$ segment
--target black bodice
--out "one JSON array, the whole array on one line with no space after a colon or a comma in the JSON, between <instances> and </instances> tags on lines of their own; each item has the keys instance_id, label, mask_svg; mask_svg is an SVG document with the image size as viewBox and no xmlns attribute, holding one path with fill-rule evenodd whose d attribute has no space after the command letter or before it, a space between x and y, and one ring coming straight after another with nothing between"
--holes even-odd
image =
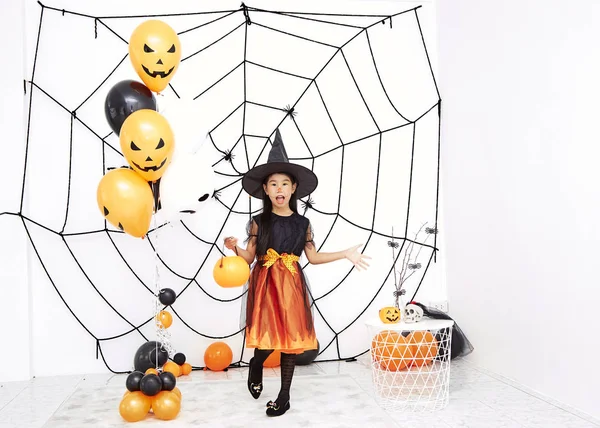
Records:
<instances>
[{"instance_id":1,"label":"black bodice","mask_svg":"<svg viewBox=\"0 0 600 428\"><path fill-rule=\"evenodd\" d=\"M264 249L257 248L257 256L265 255L268 248L272 248L280 254L286 253L301 256L307 242L312 242L312 232L309 219L297 213L287 216L281 216L271 213L271 230L268 247ZM259 214L252 218L258 227L258 235L260 236L263 230L261 223L261 215ZM251 221L248 230L251 230ZM254 236L249 233L249 237Z\"/></svg>"}]
</instances>

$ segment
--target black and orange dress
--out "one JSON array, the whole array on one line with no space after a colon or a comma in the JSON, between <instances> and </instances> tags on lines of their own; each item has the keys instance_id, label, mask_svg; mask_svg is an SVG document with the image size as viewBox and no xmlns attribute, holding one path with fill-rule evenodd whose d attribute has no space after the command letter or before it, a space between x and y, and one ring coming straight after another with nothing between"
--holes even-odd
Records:
<instances>
[{"instance_id":1,"label":"black and orange dress","mask_svg":"<svg viewBox=\"0 0 600 428\"><path fill-rule=\"evenodd\" d=\"M307 218L297 213L287 216L281 216L271 212L271 228L267 248L259 248L260 236L263 231L260 214L253 217L247 225L248 239L257 239L256 260L252 268L245 297L245 310L244 317L246 333L246 348L273 349L292 354L299 354L307 350L318 348L311 308L312 301L307 280L299 262L305 246L309 242L314 244L311 225Z\"/></svg>"}]
</instances>

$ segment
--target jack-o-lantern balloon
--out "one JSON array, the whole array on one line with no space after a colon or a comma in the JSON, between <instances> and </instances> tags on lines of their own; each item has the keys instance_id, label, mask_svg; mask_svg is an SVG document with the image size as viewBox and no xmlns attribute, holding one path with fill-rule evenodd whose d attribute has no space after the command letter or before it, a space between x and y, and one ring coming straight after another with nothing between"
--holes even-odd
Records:
<instances>
[{"instance_id":1,"label":"jack-o-lantern balloon","mask_svg":"<svg viewBox=\"0 0 600 428\"><path fill-rule=\"evenodd\" d=\"M106 173L100 181L97 190L97 203L102 214L110 224L135 237L142 237L148 232L152 217L154 200L151 189L147 182L132 170L127 168L119 168Z\"/></svg>"},{"instance_id":2,"label":"jack-o-lantern balloon","mask_svg":"<svg viewBox=\"0 0 600 428\"><path fill-rule=\"evenodd\" d=\"M138 26L132 33L129 44L129 53L134 69L149 89L156 92L161 92L169 83L178 68L181 58L181 47L178 35L168 24L159 20L147 20Z\"/></svg>"},{"instance_id":3,"label":"jack-o-lantern balloon","mask_svg":"<svg viewBox=\"0 0 600 428\"><path fill-rule=\"evenodd\" d=\"M400 322L401 318L401 312L399 308L393 307L385 307L379 310L379 315L380 319L383 323L388 324L396 323Z\"/></svg>"},{"instance_id":4,"label":"jack-o-lantern balloon","mask_svg":"<svg viewBox=\"0 0 600 428\"><path fill-rule=\"evenodd\" d=\"M135 112L126 119L121 129L120 144L123 154L134 171L147 181L156 181L162 176L171 160L175 145L173 132L167 120L158 112L146 108Z\"/></svg>"}]
</instances>

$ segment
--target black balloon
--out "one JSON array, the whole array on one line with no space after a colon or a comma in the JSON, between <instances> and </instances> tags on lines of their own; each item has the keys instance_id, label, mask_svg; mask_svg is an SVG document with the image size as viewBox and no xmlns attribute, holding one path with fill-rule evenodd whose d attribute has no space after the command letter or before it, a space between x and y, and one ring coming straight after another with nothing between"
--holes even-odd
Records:
<instances>
[{"instance_id":1,"label":"black balloon","mask_svg":"<svg viewBox=\"0 0 600 428\"><path fill-rule=\"evenodd\" d=\"M156 341L148 341L139 347L134 356L134 366L135 370L144 373L150 368L160 367L166 363L168 359L168 352L163 348L161 343ZM158 361L156 359L158 349Z\"/></svg>"},{"instance_id":2,"label":"black balloon","mask_svg":"<svg viewBox=\"0 0 600 428\"><path fill-rule=\"evenodd\" d=\"M313 350L307 350L303 352L303 353L296 356L296 365L306 365L310 364L315 360L318 355L320 351L320 344L317 340L317 349Z\"/></svg>"},{"instance_id":3,"label":"black balloon","mask_svg":"<svg viewBox=\"0 0 600 428\"><path fill-rule=\"evenodd\" d=\"M147 396L153 396L159 393L162 389L162 382L160 377L155 374L147 374L141 379L140 384L140 389L143 394Z\"/></svg>"},{"instance_id":4,"label":"black balloon","mask_svg":"<svg viewBox=\"0 0 600 428\"><path fill-rule=\"evenodd\" d=\"M182 365L186 362L186 356L182 353L176 353L173 358L173 361L177 364L181 366Z\"/></svg>"},{"instance_id":5,"label":"black balloon","mask_svg":"<svg viewBox=\"0 0 600 428\"><path fill-rule=\"evenodd\" d=\"M162 390L170 391L174 389L176 385L176 379L174 375L170 372L163 372L159 375L161 382L162 380Z\"/></svg>"},{"instance_id":6,"label":"black balloon","mask_svg":"<svg viewBox=\"0 0 600 428\"><path fill-rule=\"evenodd\" d=\"M105 116L111 128L116 135L120 135L120 130L127 117L136 111L143 109L157 110L157 103L154 94L142 83L132 80L124 80L114 85L109 91L105 100Z\"/></svg>"},{"instance_id":7,"label":"black balloon","mask_svg":"<svg viewBox=\"0 0 600 428\"><path fill-rule=\"evenodd\" d=\"M126 383L126 387L130 392L139 391L140 389L140 382L144 375L145 374L139 371L135 371L131 373L127 376Z\"/></svg>"},{"instance_id":8,"label":"black balloon","mask_svg":"<svg viewBox=\"0 0 600 428\"><path fill-rule=\"evenodd\" d=\"M167 306L171 305L175 302L176 298L176 294L172 289L168 288L164 288L159 291L159 299L162 304Z\"/></svg>"}]
</instances>

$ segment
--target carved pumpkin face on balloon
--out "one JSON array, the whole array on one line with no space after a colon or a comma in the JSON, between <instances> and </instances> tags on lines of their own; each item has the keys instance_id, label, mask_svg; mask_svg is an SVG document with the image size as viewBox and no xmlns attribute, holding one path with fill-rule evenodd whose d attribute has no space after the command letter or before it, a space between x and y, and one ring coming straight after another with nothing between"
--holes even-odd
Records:
<instances>
[{"instance_id":1,"label":"carved pumpkin face on balloon","mask_svg":"<svg viewBox=\"0 0 600 428\"><path fill-rule=\"evenodd\" d=\"M129 44L129 52L132 63L137 73L149 89L156 92L160 92L168 85L179 65L181 58L181 47L178 35L169 25L159 20L148 20L139 25L132 33Z\"/></svg>"},{"instance_id":2,"label":"carved pumpkin face on balloon","mask_svg":"<svg viewBox=\"0 0 600 428\"><path fill-rule=\"evenodd\" d=\"M123 154L134 171L141 175L145 180L154 182L162 176L171 160L174 149L174 134L167 120L158 112L147 109L135 111L126 119L121 129L120 144Z\"/></svg>"}]
</instances>

